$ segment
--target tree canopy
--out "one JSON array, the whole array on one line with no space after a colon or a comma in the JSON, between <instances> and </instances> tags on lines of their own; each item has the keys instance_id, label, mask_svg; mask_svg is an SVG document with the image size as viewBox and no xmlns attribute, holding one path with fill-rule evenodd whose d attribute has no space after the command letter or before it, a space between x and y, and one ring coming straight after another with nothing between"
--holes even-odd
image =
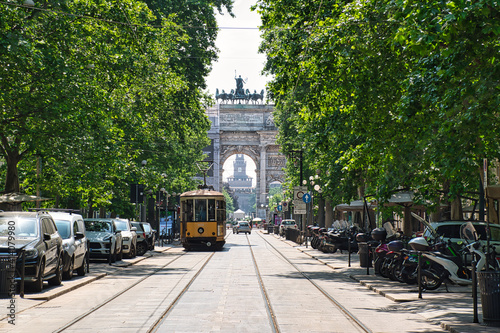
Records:
<instances>
[{"instance_id":1,"label":"tree canopy","mask_svg":"<svg viewBox=\"0 0 500 333\"><path fill-rule=\"evenodd\" d=\"M33 7L8 3L0 4L0 104L0 152L4 158L5 192L24 190L34 194L38 184L44 196L59 198L68 205L79 207L112 207L125 212L131 184L142 183L149 188L162 187L179 192L194 186L192 178L197 172L195 162L203 159L202 150L209 142L206 133L210 125L204 113L206 98L203 92L205 78L216 55L214 43L217 32L214 9L231 8L231 1L196 1L197 11L189 12L196 5L191 1L161 2L162 7L156 6L154 1L127 0L118 2L110 1L77 0L64 2L54 1L35 2ZM36 169L37 159L42 168Z\"/></svg>"},{"instance_id":2,"label":"tree canopy","mask_svg":"<svg viewBox=\"0 0 500 333\"><path fill-rule=\"evenodd\" d=\"M268 87L277 107L275 119L279 127L279 139L285 153L302 149L304 165L309 174L319 172L325 184L324 194L338 203L367 194L373 194L382 199L388 198L393 191L401 188L415 190L421 200L430 199L436 204L441 200L448 203L469 191L477 191L483 159L497 160L500 150L498 108L500 104L500 52L500 10L498 2L489 0L469 1L349 1L324 0L320 2L276 0L259 0L256 8L263 18L261 51L268 56L264 71L275 77ZM297 168L288 165L290 180L297 183Z\"/></svg>"}]
</instances>

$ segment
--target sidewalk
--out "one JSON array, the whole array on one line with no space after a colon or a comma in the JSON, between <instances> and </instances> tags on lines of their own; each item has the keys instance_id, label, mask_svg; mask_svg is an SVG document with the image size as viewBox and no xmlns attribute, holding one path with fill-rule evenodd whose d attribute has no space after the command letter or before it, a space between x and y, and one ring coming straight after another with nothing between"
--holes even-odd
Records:
<instances>
[{"instance_id":1,"label":"sidewalk","mask_svg":"<svg viewBox=\"0 0 500 333\"><path fill-rule=\"evenodd\" d=\"M487 333L500 332L500 327L489 327L482 324L482 315L480 295L478 289L478 315L479 323L473 323L473 309L472 286L447 285L448 291L444 285L434 291L426 291L422 293L422 298L418 299L418 287L414 285L409 285L387 279L374 274L373 268L369 268L369 275L366 267L360 267L359 258L356 253L351 253L351 264L349 268L349 256L345 250L344 253L327 254L308 246L300 245L273 234L269 236L275 237L333 269L335 272L344 274L377 293L397 303L406 310L419 314L430 321L453 333ZM267 231L261 231L265 236Z\"/></svg>"}]
</instances>

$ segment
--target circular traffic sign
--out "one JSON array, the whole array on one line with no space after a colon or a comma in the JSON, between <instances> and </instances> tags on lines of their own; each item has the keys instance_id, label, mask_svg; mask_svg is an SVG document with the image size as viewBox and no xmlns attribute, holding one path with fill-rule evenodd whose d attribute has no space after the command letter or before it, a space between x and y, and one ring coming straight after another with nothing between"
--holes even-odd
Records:
<instances>
[{"instance_id":1,"label":"circular traffic sign","mask_svg":"<svg viewBox=\"0 0 500 333\"><path fill-rule=\"evenodd\" d=\"M311 201L311 195L309 193L305 193L302 197L303 201L306 203L310 203Z\"/></svg>"}]
</instances>

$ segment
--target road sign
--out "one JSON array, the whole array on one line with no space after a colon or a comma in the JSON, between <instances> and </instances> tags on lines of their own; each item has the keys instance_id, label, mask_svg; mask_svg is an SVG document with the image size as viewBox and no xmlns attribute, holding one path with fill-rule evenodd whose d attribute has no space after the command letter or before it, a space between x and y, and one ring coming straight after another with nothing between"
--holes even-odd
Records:
<instances>
[{"instance_id":1,"label":"road sign","mask_svg":"<svg viewBox=\"0 0 500 333\"><path fill-rule=\"evenodd\" d=\"M278 205L277 207L278 211L282 211L283 209L282 210L282 205Z\"/></svg>"},{"instance_id":2,"label":"road sign","mask_svg":"<svg viewBox=\"0 0 500 333\"><path fill-rule=\"evenodd\" d=\"M297 215L306 214L306 209L301 210L301 209L294 208L294 214Z\"/></svg>"},{"instance_id":3,"label":"road sign","mask_svg":"<svg viewBox=\"0 0 500 333\"><path fill-rule=\"evenodd\" d=\"M302 196L307 192L307 187L305 186L295 186L294 189L294 200L302 200Z\"/></svg>"},{"instance_id":4,"label":"road sign","mask_svg":"<svg viewBox=\"0 0 500 333\"><path fill-rule=\"evenodd\" d=\"M311 202L311 195L309 193L305 193L302 197L303 200L306 204Z\"/></svg>"}]
</instances>

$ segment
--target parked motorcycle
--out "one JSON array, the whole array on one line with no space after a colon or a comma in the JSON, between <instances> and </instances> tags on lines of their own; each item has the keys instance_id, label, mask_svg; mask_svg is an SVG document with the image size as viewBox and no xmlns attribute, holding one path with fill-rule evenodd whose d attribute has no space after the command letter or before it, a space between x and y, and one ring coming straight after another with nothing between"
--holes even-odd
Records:
<instances>
[{"instance_id":1,"label":"parked motorcycle","mask_svg":"<svg viewBox=\"0 0 500 333\"><path fill-rule=\"evenodd\" d=\"M422 267L421 272L423 288L429 290L437 289L444 281L449 281L454 284L463 285L468 285L472 284L472 271L467 266L460 253L457 255L435 251L422 251L422 257L425 262L425 267ZM478 239L477 234L472 224L468 221L461 230L461 234L465 240L473 242L465 245L463 251L469 252L476 261L475 271L482 271L486 266L486 254L482 250L482 246ZM427 247L426 240L422 238L412 240L411 244L420 244ZM493 269L498 266L498 262L492 261L489 263ZM446 250L454 252L449 243ZM414 248L420 250L419 245Z\"/></svg>"}]
</instances>

